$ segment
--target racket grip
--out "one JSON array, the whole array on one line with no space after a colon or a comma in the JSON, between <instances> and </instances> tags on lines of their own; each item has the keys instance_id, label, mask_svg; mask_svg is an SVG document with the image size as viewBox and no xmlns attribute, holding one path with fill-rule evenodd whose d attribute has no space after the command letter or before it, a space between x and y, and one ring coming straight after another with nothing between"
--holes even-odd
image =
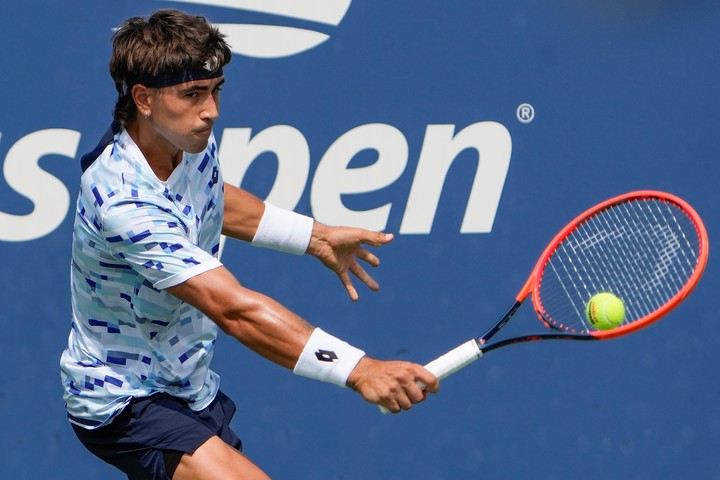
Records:
<instances>
[{"instance_id":1,"label":"racket grip","mask_svg":"<svg viewBox=\"0 0 720 480\"><path fill-rule=\"evenodd\" d=\"M427 364L424 367L436 376L440 380L445 378L465 367L481 357L483 354L475 338L464 343ZM381 406L379 408L383 414L389 413L389 410ZM418 381L419 386L424 389L425 385Z\"/></svg>"}]
</instances>

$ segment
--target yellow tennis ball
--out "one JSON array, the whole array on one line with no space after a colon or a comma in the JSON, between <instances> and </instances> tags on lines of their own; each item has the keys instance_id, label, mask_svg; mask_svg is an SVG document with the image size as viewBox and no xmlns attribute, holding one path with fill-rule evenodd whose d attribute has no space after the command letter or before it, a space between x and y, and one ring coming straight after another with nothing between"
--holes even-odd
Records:
<instances>
[{"instance_id":1,"label":"yellow tennis ball","mask_svg":"<svg viewBox=\"0 0 720 480\"><path fill-rule=\"evenodd\" d=\"M586 316L589 322L598 330L608 330L617 327L624 321L625 315L625 307L623 301L612 293L606 292L602 292L593 296L588 302L586 308Z\"/></svg>"}]
</instances>

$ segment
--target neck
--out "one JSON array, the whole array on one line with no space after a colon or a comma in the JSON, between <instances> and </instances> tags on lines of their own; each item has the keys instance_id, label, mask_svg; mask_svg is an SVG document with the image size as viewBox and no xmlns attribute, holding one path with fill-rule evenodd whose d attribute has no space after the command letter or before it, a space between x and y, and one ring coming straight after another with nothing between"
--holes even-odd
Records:
<instances>
[{"instance_id":1,"label":"neck","mask_svg":"<svg viewBox=\"0 0 720 480\"><path fill-rule=\"evenodd\" d=\"M168 179L174 170L181 163L183 156L183 152L172 144L148 125L143 125L141 121L133 121L127 125L126 130L138 147L149 165L159 180L164 181Z\"/></svg>"}]
</instances>

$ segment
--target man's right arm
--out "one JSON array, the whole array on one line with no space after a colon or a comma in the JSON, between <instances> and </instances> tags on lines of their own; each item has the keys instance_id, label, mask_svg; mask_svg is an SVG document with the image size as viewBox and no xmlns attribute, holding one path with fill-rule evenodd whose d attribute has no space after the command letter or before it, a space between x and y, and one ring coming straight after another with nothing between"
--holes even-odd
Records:
<instances>
[{"instance_id":1,"label":"man's right arm","mask_svg":"<svg viewBox=\"0 0 720 480\"><path fill-rule=\"evenodd\" d=\"M234 337L250 349L270 360L289 369L294 369L315 329L312 325L271 298L242 286L225 267L218 267L194 277L178 285L167 288L168 292L194 306L204 313L216 323L222 331ZM423 400L425 392L417 386L418 381L426 385L426 391L435 392L438 387L437 378L419 365L402 361L381 361L364 356L354 367L347 379L347 384L356 390L365 400L385 407L392 412L397 412Z\"/></svg>"}]
</instances>

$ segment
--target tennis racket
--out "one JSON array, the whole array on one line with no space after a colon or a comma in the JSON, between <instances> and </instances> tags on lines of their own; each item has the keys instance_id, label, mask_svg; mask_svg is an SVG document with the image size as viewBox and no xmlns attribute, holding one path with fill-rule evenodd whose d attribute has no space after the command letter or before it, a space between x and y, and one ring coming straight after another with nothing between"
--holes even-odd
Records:
<instances>
[{"instance_id":1,"label":"tennis racket","mask_svg":"<svg viewBox=\"0 0 720 480\"><path fill-rule=\"evenodd\" d=\"M623 336L652 324L682 302L697 284L707 263L708 251L708 236L701 219L691 206L678 197L658 191L636 191L612 198L585 211L560 231L543 252L528 279L505 314L481 336L470 340L429 363L425 367L441 380L470 364L492 350L508 345L539 340L602 340ZM624 304L625 316L621 324L611 329L597 331L586 317L586 306L591 297L600 292L609 292L620 298ZM507 324L527 298L531 299L535 311L547 330L492 342L492 338ZM389 412L381 406L383 413Z\"/></svg>"}]
</instances>

